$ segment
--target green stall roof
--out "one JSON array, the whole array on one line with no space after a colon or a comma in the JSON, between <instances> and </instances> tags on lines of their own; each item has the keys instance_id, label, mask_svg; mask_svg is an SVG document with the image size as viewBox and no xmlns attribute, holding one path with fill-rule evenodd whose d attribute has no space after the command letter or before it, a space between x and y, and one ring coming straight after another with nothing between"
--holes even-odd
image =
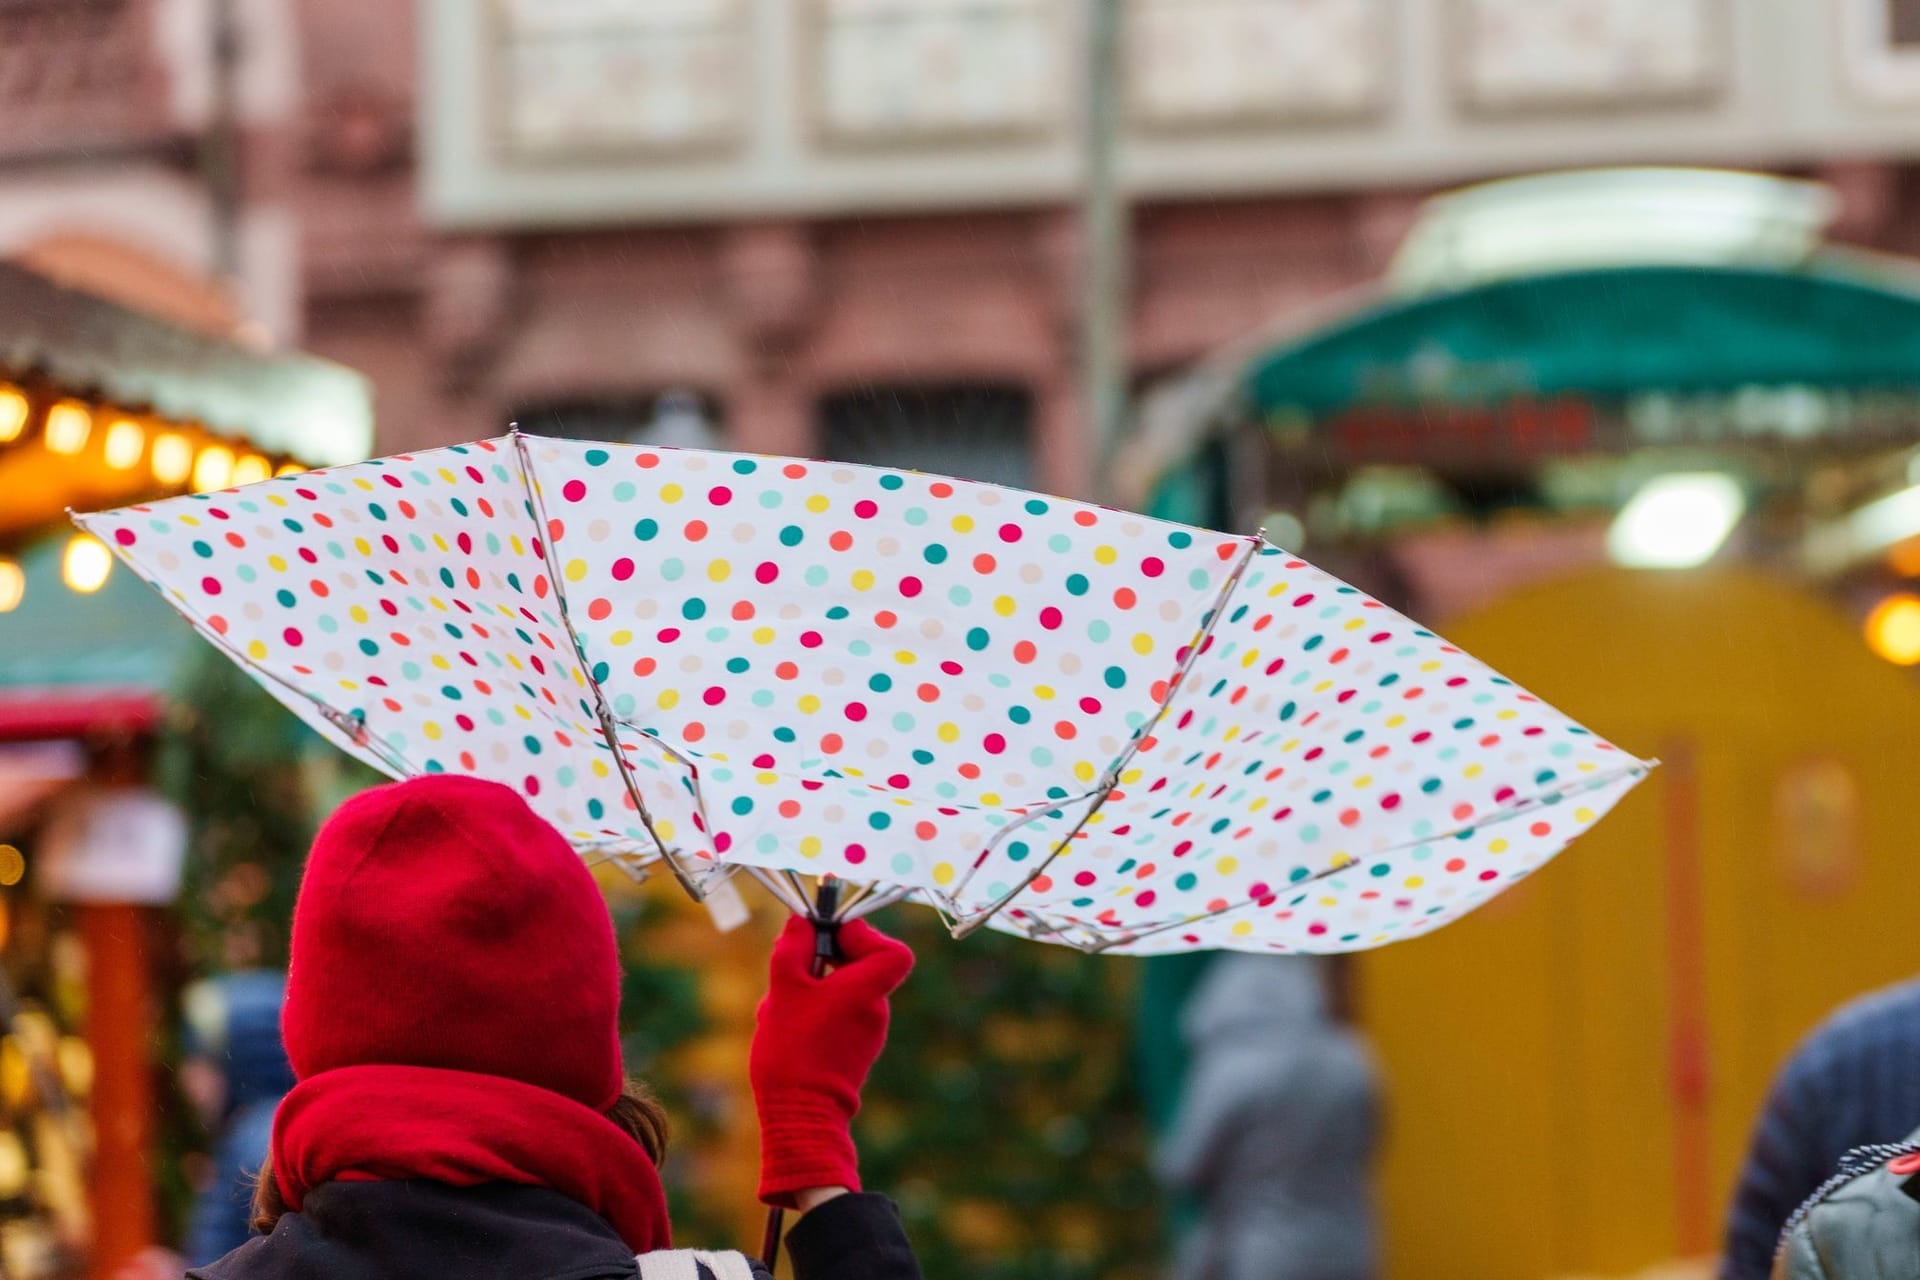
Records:
<instances>
[{"instance_id":1,"label":"green stall roof","mask_svg":"<svg viewBox=\"0 0 1920 1280\"><path fill-rule=\"evenodd\" d=\"M1757 385L1868 388L1920 387L1920 291L1891 275L1856 271L1835 255L1792 269L1746 266L1644 266L1574 271L1501 280L1455 291L1386 301L1297 341L1267 350L1249 362L1242 384L1245 402L1256 416L1298 413L1326 416L1360 404L1493 401L1520 396L1609 396L1641 391L1712 392Z\"/></svg>"}]
</instances>

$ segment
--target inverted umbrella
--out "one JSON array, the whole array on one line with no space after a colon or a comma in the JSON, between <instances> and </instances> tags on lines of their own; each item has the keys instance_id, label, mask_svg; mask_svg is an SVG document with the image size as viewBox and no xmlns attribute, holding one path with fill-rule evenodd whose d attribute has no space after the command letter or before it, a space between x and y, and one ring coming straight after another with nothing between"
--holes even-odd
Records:
<instances>
[{"instance_id":1,"label":"inverted umbrella","mask_svg":"<svg viewBox=\"0 0 1920 1280\"><path fill-rule=\"evenodd\" d=\"M213 640L319 731L395 777L453 769L511 782L586 853L638 863L661 857L696 895L716 875L747 865L800 910L799 872L851 885L843 915L909 896L939 909L959 934L985 925L1090 950L1145 952L1199 948L1335 951L1375 946L1451 920L1544 863L1634 786L1647 768L1429 632L1261 538L1220 534L1075 502L941 477L829 463L514 436L80 518Z\"/></svg>"}]
</instances>

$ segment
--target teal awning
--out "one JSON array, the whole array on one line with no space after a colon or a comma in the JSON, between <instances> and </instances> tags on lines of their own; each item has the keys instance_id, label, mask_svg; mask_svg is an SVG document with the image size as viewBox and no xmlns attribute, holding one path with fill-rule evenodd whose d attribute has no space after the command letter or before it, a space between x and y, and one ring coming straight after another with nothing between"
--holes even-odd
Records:
<instances>
[{"instance_id":1,"label":"teal awning","mask_svg":"<svg viewBox=\"0 0 1920 1280\"><path fill-rule=\"evenodd\" d=\"M1845 269L1835 257L1800 268L1655 266L1586 270L1502 280L1455 291L1387 301L1251 360L1242 384L1246 405L1259 417L1303 413L1322 417L1361 404L1498 401L1519 396L1616 396L1641 391L1706 392L1785 385L1859 389L1920 387L1920 289Z\"/></svg>"}]
</instances>

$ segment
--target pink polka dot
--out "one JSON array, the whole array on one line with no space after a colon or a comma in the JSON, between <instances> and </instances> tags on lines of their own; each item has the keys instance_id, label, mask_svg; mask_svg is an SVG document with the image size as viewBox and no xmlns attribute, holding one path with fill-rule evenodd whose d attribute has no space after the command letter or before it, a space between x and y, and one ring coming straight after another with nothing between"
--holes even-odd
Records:
<instances>
[{"instance_id":1,"label":"pink polka dot","mask_svg":"<svg viewBox=\"0 0 1920 1280\"><path fill-rule=\"evenodd\" d=\"M773 561L762 563L756 567L755 574L756 581L762 584L771 584L779 577L779 568Z\"/></svg>"},{"instance_id":2,"label":"pink polka dot","mask_svg":"<svg viewBox=\"0 0 1920 1280\"><path fill-rule=\"evenodd\" d=\"M719 506L724 506L731 502L733 496L731 490L725 485L713 487L709 492L709 500L712 505Z\"/></svg>"},{"instance_id":3,"label":"pink polka dot","mask_svg":"<svg viewBox=\"0 0 1920 1280\"><path fill-rule=\"evenodd\" d=\"M223 589L221 582L215 577L209 576L202 579L202 590L209 595L220 595Z\"/></svg>"},{"instance_id":4,"label":"pink polka dot","mask_svg":"<svg viewBox=\"0 0 1920 1280\"><path fill-rule=\"evenodd\" d=\"M857 517L863 519L871 519L878 513L878 505L872 499L863 499L855 503L853 510Z\"/></svg>"},{"instance_id":5,"label":"pink polka dot","mask_svg":"<svg viewBox=\"0 0 1920 1280\"><path fill-rule=\"evenodd\" d=\"M130 529L122 528L115 531L115 541L122 546L132 546L136 540L136 536Z\"/></svg>"},{"instance_id":6,"label":"pink polka dot","mask_svg":"<svg viewBox=\"0 0 1920 1280\"><path fill-rule=\"evenodd\" d=\"M572 502L579 502L586 496L587 488L583 481L575 479L567 482L563 488L563 495L566 500Z\"/></svg>"},{"instance_id":7,"label":"pink polka dot","mask_svg":"<svg viewBox=\"0 0 1920 1280\"><path fill-rule=\"evenodd\" d=\"M923 587L921 580L914 576L909 575L901 580L899 587L900 594L908 598L913 598L921 594Z\"/></svg>"},{"instance_id":8,"label":"pink polka dot","mask_svg":"<svg viewBox=\"0 0 1920 1280\"><path fill-rule=\"evenodd\" d=\"M989 733L983 740L983 748L991 754L1002 754L1006 749L1006 741L1003 735L996 733Z\"/></svg>"},{"instance_id":9,"label":"pink polka dot","mask_svg":"<svg viewBox=\"0 0 1920 1280\"><path fill-rule=\"evenodd\" d=\"M283 638L286 644L293 647L298 647L303 644L304 638L299 629L289 627L283 633Z\"/></svg>"},{"instance_id":10,"label":"pink polka dot","mask_svg":"<svg viewBox=\"0 0 1920 1280\"><path fill-rule=\"evenodd\" d=\"M1039 612L1039 621L1044 628L1050 630L1056 630L1063 624L1063 614L1057 607L1047 606Z\"/></svg>"},{"instance_id":11,"label":"pink polka dot","mask_svg":"<svg viewBox=\"0 0 1920 1280\"><path fill-rule=\"evenodd\" d=\"M844 713L849 720L857 722L864 720L868 714L866 706L859 702L850 702L846 707Z\"/></svg>"},{"instance_id":12,"label":"pink polka dot","mask_svg":"<svg viewBox=\"0 0 1920 1280\"><path fill-rule=\"evenodd\" d=\"M1097 876L1091 871L1082 870L1074 875L1074 883L1079 886L1084 887L1090 886L1097 882Z\"/></svg>"},{"instance_id":13,"label":"pink polka dot","mask_svg":"<svg viewBox=\"0 0 1920 1280\"><path fill-rule=\"evenodd\" d=\"M704 691L703 698L704 702L710 706L720 705L726 698L726 690L719 686L713 686Z\"/></svg>"},{"instance_id":14,"label":"pink polka dot","mask_svg":"<svg viewBox=\"0 0 1920 1280\"><path fill-rule=\"evenodd\" d=\"M1146 577L1160 577L1164 572L1164 562L1159 558L1152 555L1142 560L1141 571Z\"/></svg>"},{"instance_id":15,"label":"pink polka dot","mask_svg":"<svg viewBox=\"0 0 1920 1280\"><path fill-rule=\"evenodd\" d=\"M849 864L858 865L864 862L867 857L867 851L860 843L850 843L845 850L845 859Z\"/></svg>"},{"instance_id":16,"label":"pink polka dot","mask_svg":"<svg viewBox=\"0 0 1920 1280\"><path fill-rule=\"evenodd\" d=\"M1008 543L1019 542L1024 533L1019 525L1010 522L1001 526L999 530L999 536L1002 541Z\"/></svg>"},{"instance_id":17,"label":"pink polka dot","mask_svg":"<svg viewBox=\"0 0 1920 1280\"><path fill-rule=\"evenodd\" d=\"M611 573L614 579L621 581L629 580L635 572L635 562L630 558L623 557L616 560L611 567Z\"/></svg>"}]
</instances>

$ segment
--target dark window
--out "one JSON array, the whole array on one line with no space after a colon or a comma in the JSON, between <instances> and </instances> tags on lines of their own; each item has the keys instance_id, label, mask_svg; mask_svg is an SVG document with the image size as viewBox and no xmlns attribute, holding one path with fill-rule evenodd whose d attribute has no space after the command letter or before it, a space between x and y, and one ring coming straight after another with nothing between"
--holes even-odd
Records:
<instances>
[{"instance_id":1,"label":"dark window","mask_svg":"<svg viewBox=\"0 0 1920 1280\"><path fill-rule=\"evenodd\" d=\"M1920 45L1920 0L1886 0L1888 13L1888 25L1889 43L1895 47L1909 47Z\"/></svg>"},{"instance_id":2,"label":"dark window","mask_svg":"<svg viewBox=\"0 0 1920 1280\"><path fill-rule=\"evenodd\" d=\"M822 399L820 410L825 455L834 460L943 474L1019 488L1032 488L1031 397L1024 389L1000 386L881 386L833 394Z\"/></svg>"},{"instance_id":3,"label":"dark window","mask_svg":"<svg viewBox=\"0 0 1920 1280\"><path fill-rule=\"evenodd\" d=\"M529 434L638 444L714 448L721 446L718 408L711 398L692 392L677 390L654 394L594 398L562 399L529 405L516 410L511 419Z\"/></svg>"}]
</instances>

